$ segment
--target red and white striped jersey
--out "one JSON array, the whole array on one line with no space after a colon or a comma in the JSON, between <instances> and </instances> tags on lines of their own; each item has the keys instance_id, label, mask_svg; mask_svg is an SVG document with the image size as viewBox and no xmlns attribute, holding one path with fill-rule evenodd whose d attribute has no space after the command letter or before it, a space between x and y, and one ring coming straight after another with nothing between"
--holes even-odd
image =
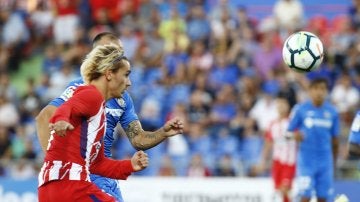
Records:
<instances>
[{"instance_id":1,"label":"red and white striped jersey","mask_svg":"<svg viewBox=\"0 0 360 202\"><path fill-rule=\"evenodd\" d=\"M271 123L266 133L266 134L265 138L270 141L273 142L273 160L279 161L281 163L288 165L294 165L296 161L296 157L297 151L296 141L292 138L291 139L287 138L286 139L286 134L289 122L289 120L287 119L277 119Z\"/></svg>"},{"instance_id":2,"label":"red and white striped jersey","mask_svg":"<svg viewBox=\"0 0 360 202\"><path fill-rule=\"evenodd\" d=\"M49 121L53 123L61 120L69 122L74 126L74 130L69 130L64 137L58 136L53 132L50 138L44 163L39 174L39 186L53 180L79 180L90 181L89 174L91 173L115 179L126 179L133 171L130 160L117 161L105 157L102 143L106 125L105 110L105 102L103 96L95 87L90 85L78 87L73 96L66 102L57 109L54 115Z\"/></svg>"}]
</instances>

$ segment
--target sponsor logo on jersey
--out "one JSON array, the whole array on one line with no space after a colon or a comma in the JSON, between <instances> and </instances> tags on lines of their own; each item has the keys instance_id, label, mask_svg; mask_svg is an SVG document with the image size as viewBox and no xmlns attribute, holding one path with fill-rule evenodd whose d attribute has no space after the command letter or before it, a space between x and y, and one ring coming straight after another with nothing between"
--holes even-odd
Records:
<instances>
[{"instance_id":1,"label":"sponsor logo on jersey","mask_svg":"<svg viewBox=\"0 0 360 202\"><path fill-rule=\"evenodd\" d=\"M124 110L122 109L118 109L106 108L106 114L110 114L112 116L116 117L120 117L124 112Z\"/></svg>"},{"instance_id":2,"label":"sponsor logo on jersey","mask_svg":"<svg viewBox=\"0 0 360 202\"><path fill-rule=\"evenodd\" d=\"M69 100L72 96L73 96L74 92L78 86L81 86L85 84L82 83L74 83L74 85L70 86L66 89L65 90L61 95L60 98L64 100L65 101Z\"/></svg>"},{"instance_id":3,"label":"sponsor logo on jersey","mask_svg":"<svg viewBox=\"0 0 360 202\"><path fill-rule=\"evenodd\" d=\"M304 124L307 128L318 127L330 128L332 125L332 124L331 120L330 120L315 118L314 118L309 117L304 120Z\"/></svg>"}]
</instances>

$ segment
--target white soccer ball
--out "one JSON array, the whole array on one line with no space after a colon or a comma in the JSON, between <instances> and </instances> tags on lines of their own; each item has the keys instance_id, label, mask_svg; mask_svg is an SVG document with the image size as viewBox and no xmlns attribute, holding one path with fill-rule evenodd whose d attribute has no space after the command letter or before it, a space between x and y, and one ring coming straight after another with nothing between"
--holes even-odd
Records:
<instances>
[{"instance_id":1,"label":"white soccer ball","mask_svg":"<svg viewBox=\"0 0 360 202\"><path fill-rule=\"evenodd\" d=\"M284 43L282 53L284 62L291 68L297 71L304 72L309 72L319 67L323 60L323 45L320 39L314 34L309 32L303 31L299 31L289 36Z\"/></svg>"}]
</instances>

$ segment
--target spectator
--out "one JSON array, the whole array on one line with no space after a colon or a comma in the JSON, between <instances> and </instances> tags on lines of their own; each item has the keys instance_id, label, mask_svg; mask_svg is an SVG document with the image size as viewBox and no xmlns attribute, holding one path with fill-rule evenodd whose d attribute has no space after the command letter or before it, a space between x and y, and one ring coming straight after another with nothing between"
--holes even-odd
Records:
<instances>
[{"instance_id":1,"label":"spectator","mask_svg":"<svg viewBox=\"0 0 360 202\"><path fill-rule=\"evenodd\" d=\"M34 167L33 163L32 163L22 158L17 160L9 167L11 167L10 172L10 176L12 179L19 180L25 180L33 178L34 175L36 175L36 171Z\"/></svg>"},{"instance_id":2,"label":"spectator","mask_svg":"<svg viewBox=\"0 0 360 202\"><path fill-rule=\"evenodd\" d=\"M274 70L279 68L282 61L280 48L275 44L276 33L272 32L264 32L262 35L261 42L260 40L259 48L254 54L253 59L254 67L257 73L258 73L261 80L266 80L270 77L269 76L268 74Z\"/></svg>"},{"instance_id":3,"label":"spectator","mask_svg":"<svg viewBox=\"0 0 360 202\"><path fill-rule=\"evenodd\" d=\"M0 94L0 124L2 127L11 128L15 127L18 123L20 118L19 112L15 105L9 101L7 97L3 94Z\"/></svg>"},{"instance_id":4,"label":"spectator","mask_svg":"<svg viewBox=\"0 0 360 202\"><path fill-rule=\"evenodd\" d=\"M173 163L170 157L165 155L166 156L163 156L161 164L159 171L158 176L176 176L176 171L174 167Z\"/></svg>"},{"instance_id":5,"label":"spectator","mask_svg":"<svg viewBox=\"0 0 360 202\"><path fill-rule=\"evenodd\" d=\"M60 71L63 65L63 60L60 55L55 45L51 44L52 45L48 45L45 49L45 55L42 66L42 72L45 74L51 75L52 74L55 72L56 72Z\"/></svg>"},{"instance_id":6,"label":"spectator","mask_svg":"<svg viewBox=\"0 0 360 202\"><path fill-rule=\"evenodd\" d=\"M275 101L274 96L269 92L264 92L257 100L253 107L251 109L249 113L250 118L254 120L260 131L264 132L269 126L270 122L276 119L278 115L277 113ZM264 116L264 111L266 111L266 116Z\"/></svg>"},{"instance_id":7,"label":"spectator","mask_svg":"<svg viewBox=\"0 0 360 202\"><path fill-rule=\"evenodd\" d=\"M353 86L352 85L352 81L350 75L346 73L345 73L341 75L341 76L338 80L338 81L335 85L331 93L330 92L331 99L337 109L341 115L343 120L350 123L352 115L356 110L359 106L360 98L360 94L358 90Z\"/></svg>"},{"instance_id":8,"label":"spectator","mask_svg":"<svg viewBox=\"0 0 360 202\"><path fill-rule=\"evenodd\" d=\"M0 159L4 160L8 160L10 159L12 155L11 146L12 142L11 141L11 134L7 128L1 125L0 126Z\"/></svg>"},{"instance_id":9,"label":"spectator","mask_svg":"<svg viewBox=\"0 0 360 202\"><path fill-rule=\"evenodd\" d=\"M202 157L200 154L195 154L193 155L192 155L187 172L187 176L192 177L207 177L211 176L211 173L209 169L205 166L203 162Z\"/></svg>"},{"instance_id":10,"label":"spectator","mask_svg":"<svg viewBox=\"0 0 360 202\"><path fill-rule=\"evenodd\" d=\"M36 4L35 10L30 13L30 18L33 25L32 29L34 30L35 38L39 44L40 46L43 41L45 41L51 39L51 30L54 19L54 17L51 11L50 7L50 3L44 0L39 0Z\"/></svg>"},{"instance_id":11,"label":"spectator","mask_svg":"<svg viewBox=\"0 0 360 202\"><path fill-rule=\"evenodd\" d=\"M0 93L4 94L5 97L12 103L18 104L18 98L19 94L18 94L17 90L13 84L10 80L10 76L8 73L4 72L2 73L0 73Z\"/></svg>"},{"instance_id":12,"label":"spectator","mask_svg":"<svg viewBox=\"0 0 360 202\"><path fill-rule=\"evenodd\" d=\"M74 42L75 42L75 34L76 30L80 23L79 20L79 15L78 10L79 0L53 0L54 18L53 31L55 43L59 45L63 45L68 43L70 44Z\"/></svg>"},{"instance_id":13,"label":"spectator","mask_svg":"<svg viewBox=\"0 0 360 202\"><path fill-rule=\"evenodd\" d=\"M213 55L207 49L204 41L194 41L191 48L190 49L190 53L188 62L189 70L189 74L190 78L195 79L192 77L194 77L200 72L208 72L213 65Z\"/></svg>"},{"instance_id":14,"label":"spectator","mask_svg":"<svg viewBox=\"0 0 360 202\"><path fill-rule=\"evenodd\" d=\"M233 160L231 156L226 154L222 156L221 156L217 164L217 166L215 170L215 176L224 177L232 177L236 176L236 172L234 167L233 164Z\"/></svg>"},{"instance_id":15,"label":"spectator","mask_svg":"<svg viewBox=\"0 0 360 202\"><path fill-rule=\"evenodd\" d=\"M273 13L277 21L280 28L281 29L287 31L290 33L300 28L304 25L304 14L302 2L297 0L277 0L275 4L273 9Z\"/></svg>"},{"instance_id":16,"label":"spectator","mask_svg":"<svg viewBox=\"0 0 360 202\"><path fill-rule=\"evenodd\" d=\"M176 10L172 9L171 12L171 17L168 19L162 21L159 27L159 32L165 41L165 52L172 52L172 51L177 49L177 48L181 51L185 51L187 48L189 44L189 39L187 35L186 34L186 27L187 25L183 18L182 18Z\"/></svg>"},{"instance_id":17,"label":"spectator","mask_svg":"<svg viewBox=\"0 0 360 202\"><path fill-rule=\"evenodd\" d=\"M139 46L139 40L136 35L133 25L130 25L134 23L126 23L119 25L120 36L120 40L122 41L124 49L126 53L128 58L132 60L133 59L134 59L135 54Z\"/></svg>"},{"instance_id":18,"label":"spectator","mask_svg":"<svg viewBox=\"0 0 360 202\"><path fill-rule=\"evenodd\" d=\"M50 79L50 87L48 96L51 98L54 98L60 94L65 90L67 84L72 81L76 79L77 77L74 72L73 70L73 66L69 63L64 63L59 71L53 72L52 73Z\"/></svg>"},{"instance_id":19,"label":"spectator","mask_svg":"<svg viewBox=\"0 0 360 202\"><path fill-rule=\"evenodd\" d=\"M187 23L187 33L191 41L195 41L199 40L204 41L208 41L209 38L210 28L209 22L206 19L206 15L205 15L203 7L200 5L196 5L190 8L190 18L188 22Z\"/></svg>"}]
</instances>

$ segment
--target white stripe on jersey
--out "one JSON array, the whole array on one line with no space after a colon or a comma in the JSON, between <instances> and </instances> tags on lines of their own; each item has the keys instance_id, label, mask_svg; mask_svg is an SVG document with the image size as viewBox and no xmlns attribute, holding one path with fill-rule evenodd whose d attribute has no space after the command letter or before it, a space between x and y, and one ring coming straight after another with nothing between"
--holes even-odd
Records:
<instances>
[{"instance_id":1,"label":"white stripe on jersey","mask_svg":"<svg viewBox=\"0 0 360 202\"><path fill-rule=\"evenodd\" d=\"M71 180L80 180L82 170L83 170L82 166L76 163L72 163L72 165L70 169L69 178Z\"/></svg>"},{"instance_id":2,"label":"white stripe on jersey","mask_svg":"<svg viewBox=\"0 0 360 202\"><path fill-rule=\"evenodd\" d=\"M60 179L59 178L59 172L62 167L62 161L53 161L53 166L50 168L49 173L49 181L54 180Z\"/></svg>"},{"instance_id":3,"label":"white stripe on jersey","mask_svg":"<svg viewBox=\"0 0 360 202\"><path fill-rule=\"evenodd\" d=\"M40 186L41 185L44 183L45 169L47 166L48 162L44 162L43 166L42 167L38 176L38 180Z\"/></svg>"},{"instance_id":4,"label":"white stripe on jersey","mask_svg":"<svg viewBox=\"0 0 360 202\"><path fill-rule=\"evenodd\" d=\"M284 164L291 165L295 164L296 158L296 143L294 139L287 139L286 136L287 129L289 122L288 120L278 120L272 124L270 130L271 135L273 142L273 159L279 161Z\"/></svg>"},{"instance_id":5,"label":"white stripe on jersey","mask_svg":"<svg viewBox=\"0 0 360 202\"><path fill-rule=\"evenodd\" d=\"M88 131L87 138L86 152L85 161L85 167L88 168L90 167L91 160L95 160L94 155L97 156L100 148L96 148L98 144L94 142L98 134L98 131L105 127L105 124L106 120L101 120L102 117L105 117L105 109L102 107L104 103L103 102L97 114L89 118L88 126L87 131ZM92 152L94 145L95 147L96 153L92 155ZM89 172L87 169L87 173L89 174Z\"/></svg>"}]
</instances>

